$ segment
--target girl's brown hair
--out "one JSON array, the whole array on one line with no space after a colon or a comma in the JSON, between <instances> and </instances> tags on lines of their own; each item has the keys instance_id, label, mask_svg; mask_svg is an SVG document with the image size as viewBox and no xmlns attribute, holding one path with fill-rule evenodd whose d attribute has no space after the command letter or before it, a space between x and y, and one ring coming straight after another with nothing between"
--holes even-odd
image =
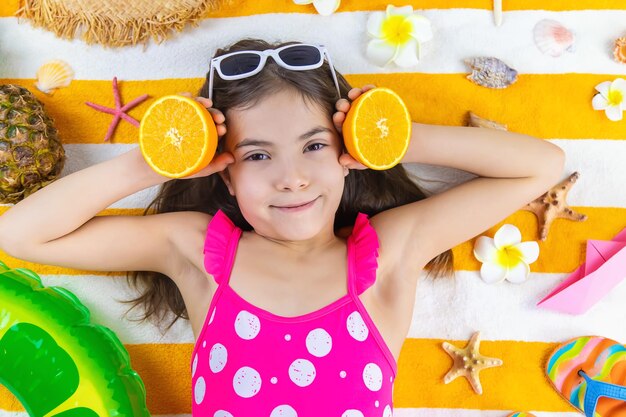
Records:
<instances>
[{"instance_id":1,"label":"girl's brown hair","mask_svg":"<svg viewBox=\"0 0 626 417\"><path fill-rule=\"evenodd\" d=\"M214 73L213 107L222 111L227 118L229 109L244 109L252 107L255 103L281 89L291 88L299 92L306 101L314 103L326 111L330 118L335 111L335 104L338 98L327 61L316 70L292 71L279 66L272 59L268 59L263 70L254 76L239 80L225 81ZM421 200L427 197L408 176L403 166L399 165L386 171L364 170L351 170L345 178L344 192L335 217L335 229L353 225L358 213L362 212L371 216L388 209ZM253 229L244 218L234 197L230 195L225 184L219 175L214 174L207 177L171 180L163 184L156 197L142 214L184 211L198 211L213 215L220 209L242 230L249 231ZM142 292L138 297L127 302L132 304L131 309L143 304L144 312L139 321L152 317L161 320L171 312L174 316L168 328L180 318L189 319L181 294L172 279L163 274L151 271L131 271L127 277L133 286L140 287ZM262 40L244 39L225 49L217 50L215 57L235 51L272 49L299 42L271 44ZM453 274L453 259L451 250L447 250L431 260L426 267L435 278ZM337 73L342 97L346 97L351 87L342 75ZM208 75L198 96L208 97ZM223 150L223 140L219 140L218 153Z\"/></svg>"}]
</instances>

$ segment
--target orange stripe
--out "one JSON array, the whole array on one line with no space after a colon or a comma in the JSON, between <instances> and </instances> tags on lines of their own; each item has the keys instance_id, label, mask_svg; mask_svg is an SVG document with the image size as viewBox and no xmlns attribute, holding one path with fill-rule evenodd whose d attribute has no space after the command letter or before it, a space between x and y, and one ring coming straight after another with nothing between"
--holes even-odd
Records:
<instances>
[{"instance_id":1,"label":"orange stripe","mask_svg":"<svg viewBox=\"0 0 626 417\"><path fill-rule=\"evenodd\" d=\"M574 271L584 259L587 239L609 240L626 226L626 208L571 207L576 211L588 215L588 219L583 222L575 222L563 219L557 219L551 227L546 242L538 241L540 249L540 255L538 260L530 266L532 272L547 273L562 273ZM493 237L495 233L503 224L508 223L516 225L520 230L524 241L538 240L537 223L536 217L532 213L525 211L518 211L480 235ZM90 274L95 275L104 275L121 274L111 272L85 271L38 264L23 261L9 256L5 253L0 252L0 259L13 268L21 267L30 269L41 275L59 274L72 275ZM453 248L455 270L463 270L476 271L480 270L481 264L473 257L474 238ZM138 215L142 213L142 209L106 209L102 214L115 215L113 214ZM6 211L6 207L0 207L0 212Z\"/></svg>"},{"instance_id":2,"label":"orange stripe","mask_svg":"<svg viewBox=\"0 0 626 417\"><path fill-rule=\"evenodd\" d=\"M543 372L543 365L557 344L532 342L498 341L482 341L479 351L486 356L500 358L505 362L503 366L484 370L479 374L484 393L480 396L474 394L468 382L463 378L458 378L447 385L443 384L443 377L451 366L452 360L441 347L442 340L428 339L407 339L401 352L398 377L394 385L394 404L396 408L458 408L481 409L529 409L533 410L571 412L572 408L551 386ZM148 407L152 414L169 414L190 413L191 394L189 362L192 349L192 344L144 344L127 346L133 367L141 376L146 386ZM0 394L0 409L15 411L22 410L14 399L5 392ZM452 341L457 346L465 346L468 341Z\"/></svg>"},{"instance_id":3,"label":"orange stripe","mask_svg":"<svg viewBox=\"0 0 626 417\"><path fill-rule=\"evenodd\" d=\"M481 234L486 236L493 237L498 229L505 223L513 224L520 229L523 241L536 240L540 249L538 261L530 265L531 272L552 273L572 272L585 259L586 243L587 239L610 240L626 226L626 209L618 208L572 207L572 209L588 216L588 220L581 222L576 222L564 219L556 219L549 230L548 236L545 242L538 240L538 227L535 215L527 211L518 211L492 227ZM480 270L481 264L473 257L474 238L453 248L455 260L454 266L455 270L465 270L476 271Z\"/></svg>"},{"instance_id":4,"label":"orange stripe","mask_svg":"<svg viewBox=\"0 0 626 417\"><path fill-rule=\"evenodd\" d=\"M2 0L0 3L0 17L6 17L13 16L19 8L20 0Z\"/></svg>"},{"instance_id":5,"label":"orange stripe","mask_svg":"<svg viewBox=\"0 0 626 417\"><path fill-rule=\"evenodd\" d=\"M478 86L466 79L466 74L397 73L393 74L353 74L346 77L353 86L360 86L371 83L381 87L388 87L399 93L406 103L414 121L423 123L449 125L465 125L470 110L482 117L507 124L510 130L542 138L568 138L626 139L626 124L610 122L602 111L594 111L591 106L592 99L596 92L594 87L604 81L613 80L618 76L591 74L522 74L516 83L504 90L494 90ZM111 107L113 103L112 82L101 80L96 81L74 80L69 87L58 90L51 97L40 92L34 87L34 79L0 79L0 84L11 83L19 84L29 89L45 104L45 109L54 120L60 136L64 143L102 143L113 116L93 110L84 103L89 101ZM197 92L202 85L204 78L187 78L137 81L120 81L121 94L125 103L145 93L152 96L128 113L139 120L152 102L159 97L184 91ZM113 138L113 143L138 143L138 129L125 121L121 121Z\"/></svg>"},{"instance_id":6,"label":"orange stripe","mask_svg":"<svg viewBox=\"0 0 626 417\"><path fill-rule=\"evenodd\" d=\"M561 11L590 9L594 10L609 9L622 9L626 8L622 0L507 0L503 2L503 11L524 10L544 10ZM207 17L231 17L270 13L316 13L313 5L305 6L298 6L290 0L274 1L261 1L231 2L231 4L222 6L219 10L209 13ZM493 10L493 0L412 0L400 2L403 4L393 4L397 7L411 5L415 10L432 9L445 9L460 8ZM336 13L360 11L383 11L390 3L386 0L371 0L349 1L343 0Z\"/></svg>"},{"instance_id":7,"label":"orange stripe","mask_svg":"<svg viewBox=\"0 0 626 417\"><path fill-rule=\"evenodd\" d=\"M316 12L313 6L298 6L290 0L240 1L224 0L218 10L208 12L206 18L217 18L247 16L259 14L274 13L307 13L312 14ZM545 10L558 11L590 9L594 10L609 9L621 9L625 7L622 0L578 0L574 2L570 0L508 0L503 3L503 11L524 10ZM413 0L411 1L404 1L402 5L412 5L414 9L441 9L460 8L483 9L491 10L493 6L492 0ZM361 0L357 2L352 2L343 0L337 12L367 11L384 10L390 2L381 0ZM18 9L19 0L3 0L4 4L0 4L0 17L13 16Z\"/></svg>"},{"instance_id":8,"label":"orange stripe","mask_svg":"<svg viewBox=\"0 0 626 417\"><path fill-rule=\"evenodd\" d=\"M395 383L394 398L395 407L416 408L467 408L472 409L531 410L571 412L573 408L553 389L543 371L543 366L549 355L557 344L534 342L496 341L482 341L480 347L480 353L486 356L503 359L503 365L480 372L479 376L483 390L483 395L476 395L465 378L458 378L447 384L443 384L443 378L452 365L452 360L441 347L443 340L433 339L407 339L403 346L399 362L399 373ZM460 347L466 346L467 341L451 342Z\"/></svg>"}]
</instances>

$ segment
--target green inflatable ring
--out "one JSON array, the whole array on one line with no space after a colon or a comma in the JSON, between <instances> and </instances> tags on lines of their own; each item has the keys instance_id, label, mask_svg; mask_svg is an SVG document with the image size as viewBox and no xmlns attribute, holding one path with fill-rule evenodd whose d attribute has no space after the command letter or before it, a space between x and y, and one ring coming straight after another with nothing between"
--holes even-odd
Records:
<instances>
[{"instance_id":1,"label":"green inflatable ring","mask_svg":"<svg viewBox=\"0 0 626 417\"><path fill-rule=\"evenodd\" d=\"M128 353L116 335L108 328L91 323L89 310L70 291L57 287L44 287L39 276L31 270L20 268L11 270L0 260L0 382L19 400L31 417L109 417L131 417L150 416L146 406L145 387L139 376L131 367Z\"/></svg>"}]
</instances>

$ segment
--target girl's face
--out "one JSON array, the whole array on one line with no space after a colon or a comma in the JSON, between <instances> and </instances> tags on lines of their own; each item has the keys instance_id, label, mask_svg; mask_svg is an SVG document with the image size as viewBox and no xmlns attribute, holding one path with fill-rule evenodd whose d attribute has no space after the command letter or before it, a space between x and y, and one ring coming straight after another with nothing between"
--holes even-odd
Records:
<instances>
[{"instance_id":1,"label":"girl's face","mask_svg":"<svg viewBox=\"0 0 626 417\"><path fill-rule=\"evenodd\" d=\"M339 159L343 149L342 141L331 120L318 105L304 100L298 93L292 90L285 90L262 100L248 110L229 110L227 116L227 131L224 150L233 154L235 161L221 174L231 194L236 197L242 213L258 234L274 239L286 241L298 241L312 239L323 231L332 233L335 214L340 202L348 169L340 164Z\"/></svg>"}]
</instances>

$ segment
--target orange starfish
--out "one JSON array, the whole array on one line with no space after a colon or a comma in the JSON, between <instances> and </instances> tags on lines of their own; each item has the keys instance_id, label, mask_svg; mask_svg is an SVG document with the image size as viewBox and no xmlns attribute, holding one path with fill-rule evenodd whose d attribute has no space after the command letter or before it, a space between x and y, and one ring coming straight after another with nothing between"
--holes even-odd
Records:
<instances>
[{"instance_id":1,"label":"orange starfish","mask_svg":"<svg viewBox=\"0 0 626 417\"><path fill-rule=\"evenodd\" d=\"M577 171L570 175L570 176L521 209L533 212L538 218L540 240L546 240L549 229L555 218L563 218L576 221L583 221L587 219L587 216L573 211L566 203L567 194L580 175Z\"/></svg>"},{"instance_id":2,"label":"orange starfish","mask_svg":"<svg viewBox=\"0 0 626 417\"><path fill-rule=\"evenodd\" d=\"M480 332L475 332L472 336L468 344L465 348L461 349L447 342L443 342L442 346L447 353L451 356L454 362L452 367L448 373L444 376L444 383L447 384L455 379L459 376L463 376L467 378L476 394L482 394L482 387L479 378L479 372L484 369L499 366L503 364L501 359L486 357L478 353L480 341Z\"/></svg>"}]
</instances>

